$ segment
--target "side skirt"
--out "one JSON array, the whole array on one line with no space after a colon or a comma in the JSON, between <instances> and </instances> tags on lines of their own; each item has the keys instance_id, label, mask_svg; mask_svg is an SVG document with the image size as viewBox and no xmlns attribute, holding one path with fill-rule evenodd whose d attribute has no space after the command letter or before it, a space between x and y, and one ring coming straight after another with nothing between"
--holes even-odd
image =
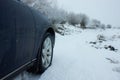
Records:
<instances>
[{"instance_id":1,"label":"side skirt","mask_svg":"<svg viewBox=\"0 0 120 80\"><path fill-rule=\"evenodd\" d=\"M10 80L21 72L26 69L30 66L34 64L33 63L37 60L35 59L33 59L33 60L23 65L17 69L5 76L1 79L0 80Z\"/></svg>"}]
</instances>

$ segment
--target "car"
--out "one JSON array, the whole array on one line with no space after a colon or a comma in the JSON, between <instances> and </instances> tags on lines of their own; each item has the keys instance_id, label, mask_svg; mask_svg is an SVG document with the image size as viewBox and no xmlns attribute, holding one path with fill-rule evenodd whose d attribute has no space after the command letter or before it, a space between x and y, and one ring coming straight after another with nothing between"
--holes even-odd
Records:
<instances>
[{"instance_id":1,"label":"car","mask_svg":"<svg viewBox=\"0 0 120 80\"><path fill-rule=\"evenodd\" d=\"M0 0L0 80L8 80L12 78L19 73L24 70L29 70L27 71L38 73L42 73L51 65L53 56L53 50L55 42L55 33L54 28L53 28L51 23L47 17L43 14L36 10L26 5L19 0Z\"/></svg>"}]
</instances>

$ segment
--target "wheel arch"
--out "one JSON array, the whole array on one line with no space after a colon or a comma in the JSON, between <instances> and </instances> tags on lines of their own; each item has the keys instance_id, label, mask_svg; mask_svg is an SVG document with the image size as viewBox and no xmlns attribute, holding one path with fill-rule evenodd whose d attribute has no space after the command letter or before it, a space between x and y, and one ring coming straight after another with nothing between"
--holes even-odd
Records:
<instances>
[{"instance_id":1,"label":"wheel arch","mask_svg":"<svg viewBox=\"0 0 120 80\"><path fill-rule=\"evenodd\" d=\"M50 33L52 35L53 39L53 44L55 44L55 32L53 28L51 27L49 27L46 31L46 33Z\"/></svg>"},{"instance_id":2,"label":"wheel arch","mask_svg":"<svg viewBox=\"0 0 120 80\"><path fill-rule=\"evenodd\" d=\"M27 70L34 73L34 70L38 69L36 67L40 65L37 65L37 58L38 58L38 56L40 56L41 54L40 51L42 47L41 46L43 41L42 41L44 39L45 34L50 33L53 40L52 40L52 43L53 43L53 48L54 48L54 44L55 44L55 32L54 29L52 27L48 27L48 28L44 29L43 33L42 33L42 36L41 36L42 38L38 38L41 39L39 44L37 45L37 49L36 49L37 51L35 51L36 52L36 54L34 54L34 58L36 58L35 60L36 60L36 61L32 64L32 66ZM32 68L34 68L33 70ZM37 66L36 66L37 65ZM36 69L35 69L36 68ZM35 72L36 73L36 72Z\"/></svg>"}]
</instances>

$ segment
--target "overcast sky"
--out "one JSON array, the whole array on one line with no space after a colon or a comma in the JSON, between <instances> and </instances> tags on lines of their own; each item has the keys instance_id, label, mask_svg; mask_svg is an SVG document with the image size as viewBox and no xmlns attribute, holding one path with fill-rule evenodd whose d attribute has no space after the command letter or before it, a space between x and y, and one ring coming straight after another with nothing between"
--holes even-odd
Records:
<instances>
[{"instance_id":1,"label":"overcast sky","mask_svg":"<svg viewBox=\"0 0 120 80\"><path fill-rule=\"evenodd\" d=\"M100 20L102 23L108 24L112 24L114 26L120 26L120 0L57 0L59 7L64 9L68 11L72 11L76 13L84 13L90 17L91 18Z\"/></svg>"}]
</instances>

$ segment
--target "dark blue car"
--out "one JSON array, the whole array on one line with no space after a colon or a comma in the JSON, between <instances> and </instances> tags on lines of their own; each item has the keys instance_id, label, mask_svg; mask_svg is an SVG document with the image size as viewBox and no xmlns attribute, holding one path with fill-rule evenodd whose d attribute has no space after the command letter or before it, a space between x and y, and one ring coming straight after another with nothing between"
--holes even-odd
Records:
<instances>
[{"instance_id":1,"label":"dark blue car","mask_svg":"<svg viewBox=\"0 0 120 80\"><path fill-rule=\"evenodd\" d=\"M29 71L37 73L41 73L43 72L51 65L53 53L53 49L55 40L55 35L54 30L51 25L50 21L43 15L39 12L35 10L30 8L21 2L17 0L0 0L0 80L4 80L12 78L14 76L20 72L26 69Z\"/></svg>"}]
</instances>

